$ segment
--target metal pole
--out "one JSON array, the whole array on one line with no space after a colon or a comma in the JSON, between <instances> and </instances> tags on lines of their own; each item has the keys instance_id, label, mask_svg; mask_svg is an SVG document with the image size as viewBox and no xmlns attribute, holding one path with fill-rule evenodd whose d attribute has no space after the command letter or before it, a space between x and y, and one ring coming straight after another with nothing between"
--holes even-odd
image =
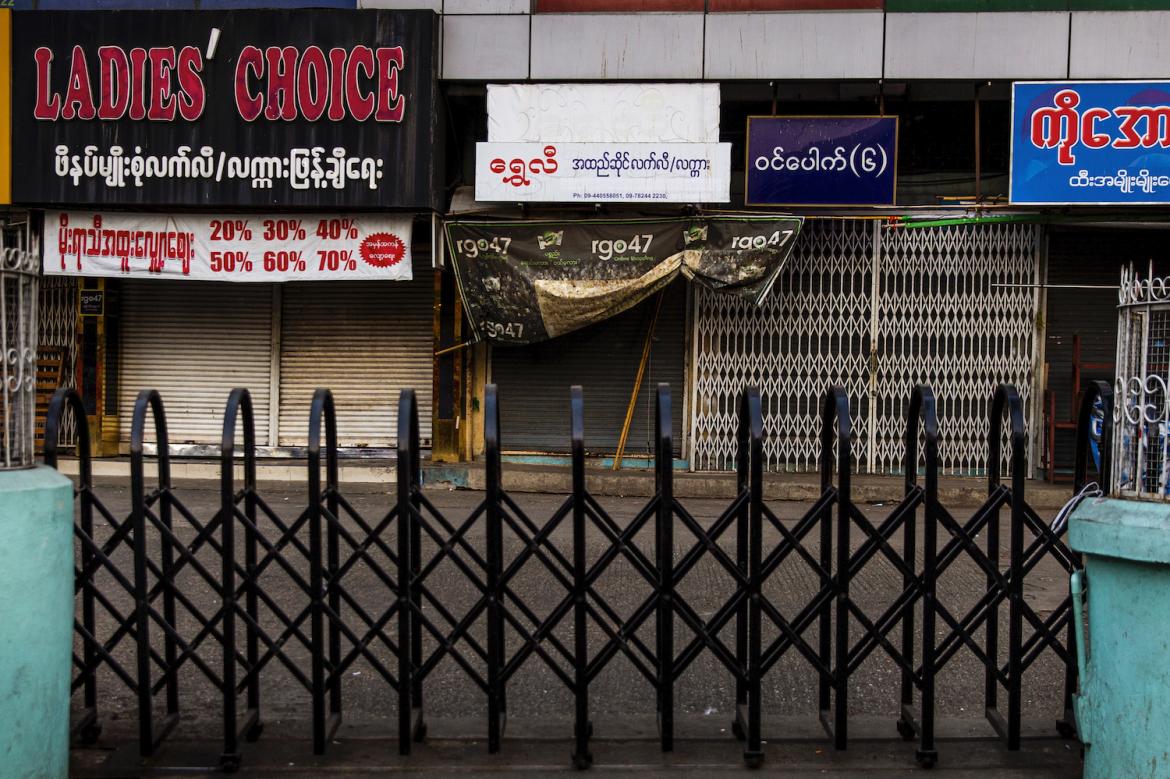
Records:
<instances>
[{"instance_id":1,"label":"metal pole","mask_svg":"<svg viewBox=\"0 0 1170 779\"><path fill-rule=\"evenodd\" d=\"M490 754L499 752L502 732L501 723L503 709L501 676L503 667L501 586L502 564L501 557L502 515L499 410L496 384L489 384L485 392L486 487L488 623L488 744Z\"/></svg>"},{"instance_id":2,"label":"metal pole","mask_svg":"<svg viewBox=\"0 0 1170 779\"><path fill-rule=\"evenodd\" d=\"M574 660L575 735L575 750L571 758L578 769L588 768L592 763L592 756L589 749L590 727L589 723L587 613L585 497L584 426L583 388L575 384L570 390L573 505L572 511L573 533Z\"/></svg>"},{"instance_id":3,"label":"metal pole","mask_svg":"<svg viewBox=\"0 0 1170 779\"><path fill-rule=\"evenodd\" d=\"M398 707L399 723L398 734L400 755L409 755L411 750L411 727L413 676L413 659L410 652L412 619L410 594L413 572L411 561L411 527L413 523L411 495L411 463L417 442L412 435L410 420L416 414L414 390L404 389L400 395L398 414L397 481L398 614Z\"/></svg>"},{"instance_id":4,"label":"metal pole","mask_svg":"<svg viewBox=\"0 0 1170 779\"><path fill-rule=\"evenodd\" d=\"M656 474L658 502L656 516L657 543L656 548L659 573L659 585L657 616L659 722L661 747L664 752L673 750L673 703L674 660L673 643L673 475L672 470L673 450L671 436L671 400L669 384L659 383L657 389L656 412Z\"/></svg>"}]
</instances>

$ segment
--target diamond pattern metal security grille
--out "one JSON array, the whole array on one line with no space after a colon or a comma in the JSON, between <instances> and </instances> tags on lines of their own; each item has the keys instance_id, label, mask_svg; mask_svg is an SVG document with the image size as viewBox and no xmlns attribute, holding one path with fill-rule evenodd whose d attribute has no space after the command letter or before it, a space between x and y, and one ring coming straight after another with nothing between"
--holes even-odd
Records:
<instances>
[{"instance_id":1,"label":"diamond pattern metal security grille","mask_svg":"<svg viewBox=\"0 0 1170 779\"><path fill-rule=\"evenodd\" d=\"M77 279L64 276L41 276L40 283L38 312L39 328L38 347L56 347L65 349L67 363L62 387L72 388L74 384L77 353L76 335L77 327ZM75 421L70 414L63 421L59 443L64 446L74 446L76 438Z\"/></svg>"},{"instance_id":2,"label":"diamond pattern metal security grille","mask_svg":"<svg viewBox=\"0 0 1170 779\"><path fill-rule=\"evenodd\" d=\"M1016 384L1028 408L1034 364L1039 229L1036 225L998 224L905 229L884 229L879 222L859 220L809 220L775 293L758 310L747 302L696 289L696 339L692 460L696 470L727 470L734 467L735 397L747 385L761 386L765 416L765 460L771 471L815 471L820 427L818 401L830 384L844 385L854 417L856 467L864 472L889 473L902 469L904 412L913 385L932 384L938 397L945 472L954 474L984 472L987 451L986 436L992 391L999 382Z\"/></svg>"},{"instance_id":3,"label":"diamond pattern metal security grille","mask_svg":"<svg viewBox=\"0 0 1170 779\"><path fill-rule=\"evenodd\" d=\"M765 428L764 454L767 468L774 471L815 470L819 444L819 398L830 384L842 384L849 393L856 439L853 451L864 451L867 434L869 369L867 355L871 323L872 273L878 222L857 220L808 220L803 229L788 266L761 307L728 295L718 295L696 285L696 300L693 462L696 470L731 470L734 466L737 399L746 386L761 387Z\"/></svg>"},{"instance_id":4,"label":"diamond pattern metal security grille","mask_svg":"<svg viewBox=\"0 0 1170 779\"><path fill-rule=\"evenodd\" d=\"M931 385L937 397L944 469L951 474L985 473L988 425L993 390L1000 382L1017 386L1026 409L1030 407L1033 369L1039 229L1034 225L1008 223L881 231L880 290L876 320L878 360L869 470L886 473L902 468L905 407L915 384Z\"/></svg>"}]
</instances>

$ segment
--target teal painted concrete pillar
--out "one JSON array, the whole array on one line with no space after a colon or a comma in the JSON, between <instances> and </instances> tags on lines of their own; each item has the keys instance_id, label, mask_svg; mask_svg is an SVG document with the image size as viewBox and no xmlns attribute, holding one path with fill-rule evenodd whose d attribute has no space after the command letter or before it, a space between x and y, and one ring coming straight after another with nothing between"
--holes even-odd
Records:
<instances>
[{"instance_id":1,"label":"teal painted concrete pillar","mask_svg":"<svg viewBox=\"0 0 1170 779\"><path fill-rule=\"evenodd\" d=\"M1122 777L1134 779L1170 777L1170 504L1107 499L1084 501L1069 519L1070 546L1085 555L1085 570L1073 576L1074 615L1086 604L1088 629L1078 619L1077 650L1081 689L1075 700L1078 731L1085 748L1084 778L1091 779Z\"/></svg>"},{"instance_id":2,"label":"teal painted concrete pillar","mask_svg":"<svg viewBox=\"0 0 1170 779\"><path fill-rule=\"evenodd\" d=\"M72 483L52 468L38 468L0 472L0 776L27 779L62 779L68 775L69 715L73 609Z\"/></svg>"}]
</instances>

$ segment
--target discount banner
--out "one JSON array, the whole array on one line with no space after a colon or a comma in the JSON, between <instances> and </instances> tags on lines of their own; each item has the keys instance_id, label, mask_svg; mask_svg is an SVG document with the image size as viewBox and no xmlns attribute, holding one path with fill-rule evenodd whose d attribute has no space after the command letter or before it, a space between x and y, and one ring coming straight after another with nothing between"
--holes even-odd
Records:
<instances>
[{"instance_id":1,"label":"discount banner","mask_svg":"<svg viewBox=\"0 0 1170 779\"><path fill-rule=\"evenodd\" d=\"M268 215L139 214L48 211L45 217L44 273L51 275L181 278L241 282L267 282L338 279L411 280L411 218L369 214L347 215L296 214Z\"/></svg>"}]
</instances>

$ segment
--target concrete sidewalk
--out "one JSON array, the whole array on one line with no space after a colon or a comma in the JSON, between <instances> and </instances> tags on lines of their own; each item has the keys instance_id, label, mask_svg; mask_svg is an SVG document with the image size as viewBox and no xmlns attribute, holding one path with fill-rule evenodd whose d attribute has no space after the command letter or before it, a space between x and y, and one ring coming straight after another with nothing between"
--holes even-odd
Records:
<instances>
[{"instance_id":1,"label":"concrete sidewalk","mask_svg":"<svg viewBox=\"0 0 1170 779\"><path fill-rule=\"evenodd\" d=\"M503 464L504 489L520 493L567 493L571 491L571 473L567 464L540 465L507 462ZM628 468L618 471L594 465L586 467L586 485L595 495L645 497L654 493L654 473L648 468ZM396 477L396 461L392 459L342 459L339 476L341 485L392 490ZM692 472L677 470L674 477L675 494L683 498L729 498L735 495L735 474L724 472ZM482 491L486 485L484 463L438 463L424 461L423 483ZM778 501L813 501L821 494L819 475L807 473L765 473L765 498ZM886 503L899 500L904 493L903 479L898 476L855 475L852 481L854 500L860 503ZM965 506L979 505L988 492L985 477L945 477L940 479L940 499L944 505ZM259 461L256 475L261 483L284 484L305 484L307 463L299 459L268 459ZM1029 503L1036 509L1061 508L1071 497L1071 485L1030 480L1026 490ZM173 458L171 468L175 480L219 480L221 463L214 459ZM92 461L95 478L129 479L129 458L103 458ZM78 465L76 459L61 459L60 470L67 475L77 475ZM237 479L242 479L242 466L237 466Z\"/></svg>"},{"instance_id":2,"label":"concrete sidewalk","mask_svg":"<svg viewBox=\"0 0 1170 779\"><path fill-rule=\"evenodd\" d=\"M569 763L574 744L547 724L510 723L500 753L489 755L479 721L457 720L430 722L431 736L407 757L398 755L397 742L384 736L389 728L344 726L323 756L313 756L304 723L272 722L258 742L242 744L241 775L300 778L377 776L462 777L489 774L503 777L542 776L554 773L577 773ZM612 734L592 739L593 771L611 776L668 776L751 775L742 762L742 744L727 734L724 721L690 717L679 722L674 752L664 753L658 747L653 719L608 718L594 722L597 729ZM914 762L914 743L891 738L892 722L875 718L852 719L850 749L836 752L815 723L805 719L768 720L763 771L794 777L897 777L928 773ZM1020 752L1008 752L983 722L967 720L939 721L939 764L929 772L959 778L1071 779L1081 775L1080 744L1040 735L1039 723L1030 723ZM112 779L116 777L173 777L215 773L221 744L212 738L166 740L154 758L140 759L133 736L122 727L118 736L72 752L71 776L81 779Z\"/></svg>"}]
</instances>

